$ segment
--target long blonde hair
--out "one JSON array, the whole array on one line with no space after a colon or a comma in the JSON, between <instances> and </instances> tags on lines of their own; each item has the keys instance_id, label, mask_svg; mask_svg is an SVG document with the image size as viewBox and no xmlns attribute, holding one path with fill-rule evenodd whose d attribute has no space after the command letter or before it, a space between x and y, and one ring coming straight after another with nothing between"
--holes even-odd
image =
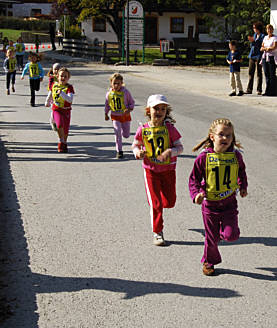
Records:
<instances>
[{"instance_id":1,"label":"long blonde hair","mask_svg":"<svg viewBox=\"0 0 277 328\"><path fill-rule=\"evenodd\" d=\"M210 147L213 148L214 146L213 142L210 137L211 134L215 133L215 130L218 125L223 125L227 127L232 128L233 139L232 142L232 146L236 146L238 148L243 148L241 144L240 143L236 141L236 139L234 131L234 127L232 123L229 119L223 118L219 118L215 120L214 120L211 125L208 132L208 136L204 139L191 150L194 152L200 149L201 148L206 148Z\"/></svg>"}]
</instances>

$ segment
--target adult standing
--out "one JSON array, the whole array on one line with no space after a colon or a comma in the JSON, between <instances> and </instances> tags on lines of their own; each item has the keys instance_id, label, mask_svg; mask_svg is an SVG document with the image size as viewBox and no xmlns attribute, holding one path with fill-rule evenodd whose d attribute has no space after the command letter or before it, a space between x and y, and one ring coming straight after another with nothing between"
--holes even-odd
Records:
<instances>
[{"instance_id":1,"label":"adult standing","mask_svg":"<svg viewBox=\"0 0 277 328\"><path fill-rule=\"evenodd\" d=\"M251 47L248 58L249 58L249 79L246 94L252 94L254 81L255 70L257 69L257 94L260 95L262 94L262 65L260 65L260 61L262 56L261 48L263 40L265 35L262 33L263 29L263 26L261 22L254 22L253 25L254 35L252 36L248 36L248 40L252 43L250 43Z\"/></svg>"},{"instance_id":2,"label":"adult standing","mask_svg":"<svg viewBox=\"0 0 277 328\"><path fill-rule=\"evenodd\" d=\"M266 27L266 30L267 34L264 38L261 49L263 52L262 60L263 68L266 80L266 88L265 92L262 96L276 96L277 92L276 87L276 74L277 52L277 37L273 33L274 29L272 25L268 24Z\"/></svg>"},{"instance_id":3,"label":"adult standing","mask_svg":"<svg viewBox=\"0 0 277 328\"><path fill-rule=\"evenodd\" d=\"M56 48L55 43L56 31L55 24L51 23L49 25L49 30L50 38L52 46L52 50L54 50L55 52Z\"/></svg>"}]
</instances>

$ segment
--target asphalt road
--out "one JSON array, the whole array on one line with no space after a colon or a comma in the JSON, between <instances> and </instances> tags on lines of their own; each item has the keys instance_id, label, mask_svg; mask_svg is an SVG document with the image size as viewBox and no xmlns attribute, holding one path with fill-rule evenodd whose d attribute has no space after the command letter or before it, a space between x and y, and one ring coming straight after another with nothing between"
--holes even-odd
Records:
<instances>
[{"instance_id":1,"label":"asphalt road","mask_svg":"<svg viewBox=\"0 0 277 328\"><path fill-rule=\"evenodd\" d=\"M180 82L187 72L156 69L156 74L144 72L141 67L116 68L122 72L127 86L136 100L131 130L133 135L124 143L125 160L116 160L112 124L104 121L103 104L110 76L115 68L91 65L72 67L72 80L76 93L74 101L68 154L58 154L56 150L57 139L48 122L50 113L44 106L47 82L43 82L37 97L38 107L30 108L28 79L21 81L17 75L16 93L7 97L1 90L0 120L1 150L0 183L1 187L0 209L1 255L1 291L8 310L12 315L1 324L1 328L38 328L143 327L175 327L206 328L211 327L274 328L277 321L277 261L276 254L277 240L276 205L276 111L243 104L236 100L208 96L199 88L190 90ZM222 243L220 249L223 261L218 267L216 277L203 276L200 261L203 250L203 226L200 207L190 201L187 184L195 155L191 151L192 147L206 135L212 119L223 116L230 118L234 124L237 137L243 145L249 183L249 197L239 200L241 238L235 243ZM160 248L153 246L149 212L144 187L141 163L133 158L130 147L139 122L144 122L143 110L148 96L154 93L165 93L172 105L177 127L183 137L184 153L179 157L177 165L177 201L175 209L165 211L165 237L169 242L168 247ZM1 74L0 82L4 89L5 76ZM206 83L214 86L205 74Z\"/></svg>"}]
</instances>

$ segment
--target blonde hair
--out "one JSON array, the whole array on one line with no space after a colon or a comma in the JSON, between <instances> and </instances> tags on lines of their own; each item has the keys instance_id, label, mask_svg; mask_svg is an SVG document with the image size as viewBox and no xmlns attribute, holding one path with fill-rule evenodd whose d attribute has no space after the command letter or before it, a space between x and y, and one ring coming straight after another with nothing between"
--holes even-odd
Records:
<instances>
[{"instance_id":1,"label":"blonde hair","mask_svg":"<svg viewBox=\"0 0 277 328\"><path fill-rule=\"evenodd\" d=\"M266 27L266 29L271 28L273 31L274 29L273 25L269 24L267 24Z\"/></svg>"},{"instance_id":2,"label":"blonde hair","mask_svg":"<svg viewBox=\"0 0 277 328\"><path fill-rule=\"evenodd\" d=\"M58 71L57 75L59 75L61 71L62 72L66 72L67 73L69 78L71 77L71 74L69 70L65 67L61 67Z\"/></svg>"},{"instance_id":3,"label":"blonde hair","mask_svg":"<svg viewBox=\"0 0 277 328\"><path fill-rule=\"evenodd\" d=\"M192 151L194 152L200 149L201 148L206 148L210 147L213 148L214 146L213 142L210 137L210 135L215 133L215 130L218 125L223 125L232 129L233 138L231 146L235 146L238 148L243 148L241 144L240 143L236 141L236 139L234 131L234 127L232 123L229 119L223 118L219 118L215 120L214 120L211 125L208 132L208 136L193 148Z\"/></svg>"},{"instance_id":4,"label":"blonde hair","mask_svg":"<svg viewBox=\"0 0 277 328\"><path fill-rule=\"evenodd\" d=\"M13 53L14 55L14 51L12 49L8 49L6 53L7 58L11 52L12 55Z\"/></svg>"},{"instance_id":5,"label":"blonde hair","mask_svg":"<svg viewBox=\"0 0 277 328\"><path fill-rule=\"evenodd\" d=\"M169 105L167 105L167 110L166 115L164 121L168 121L173 124L177 122L176 121L172 116L171 114L172 110L172 107ZM145 110L145 116L149 118L150 120L151 118L150 111L150 107L146 107Z\"/></svg>"},{"instance_id":6,"label":"blonde hair","mask_svg":"<svg viewBox=\"0 0 277 328\"><path fill-rule=\"evenodd\" d=\"M110 78L110 82L115 79L116 80L121 80L123 83L123 76L119 73L114 73Z\"/></svg>"}]
</instances>

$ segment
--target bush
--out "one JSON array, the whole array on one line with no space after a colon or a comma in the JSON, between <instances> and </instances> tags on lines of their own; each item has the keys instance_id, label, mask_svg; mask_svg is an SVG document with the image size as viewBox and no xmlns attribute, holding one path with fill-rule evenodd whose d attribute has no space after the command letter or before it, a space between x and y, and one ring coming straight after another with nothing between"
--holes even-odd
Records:
<instances>
[{"instance_id":1,"label":"bush","mask_svg":"<svg viewBox=\"0 0 277 328\"><path fill-rule=\"evenodd\" d=\"M40 20L36 19L32 20L27 20L20 18L8 17L0 16L0 28L6 28L18 30L22 30L41 31L48 31L49 29L49 23L53 22L54 21L46 20Z\"/></svg>"},{"instance_id":2,"label":"bush","mask_svg":"<svg viewBox=\"0 0 277 328\"><path fill-rule=\"evenodd\" d=\"M66 37L73 39L81 39L81 29L77 26L79 25L72 25L74 26L70 26L68 31L66 31Z\"/></svg>"}]
</instances>

